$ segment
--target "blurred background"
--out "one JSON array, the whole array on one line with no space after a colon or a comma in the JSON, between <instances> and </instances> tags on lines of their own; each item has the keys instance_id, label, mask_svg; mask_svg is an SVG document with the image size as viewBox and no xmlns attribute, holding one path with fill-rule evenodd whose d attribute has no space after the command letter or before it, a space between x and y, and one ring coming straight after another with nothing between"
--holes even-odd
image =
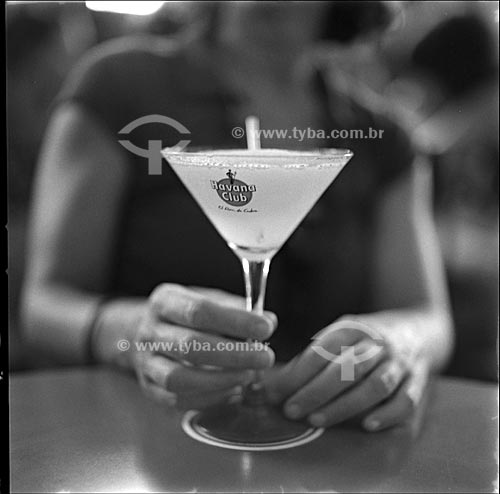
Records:
<instances>
[{"instance_id":1,"label":"blurred background","mask_svg":"<svg viewBox=\"0 0 500 494\"><path fill-rule=\"evenodd\" d=\"M435 181L434 210L446 266L457 337L455 354L447 373L452 375L497 382L498 286L498 8L498 2L393 2L398 11L397 21L376 48L368 50L360 43L348 44L328 56L336 58L334 78L350 91L372 92L385 99L402 118L416 145L432 161ZM86 51L95 45L112 38L142 32L170 35L188 35L204 10L194 7L192 2L7 2L6 13L7 41L8 220L9 250L10 364L12 370L23 370L46 365L40 357L22 341L18 320L19 295L24 269L26 231L34 173L41 142L54 100L67 74Z\"/></svg>"}]
</instances>

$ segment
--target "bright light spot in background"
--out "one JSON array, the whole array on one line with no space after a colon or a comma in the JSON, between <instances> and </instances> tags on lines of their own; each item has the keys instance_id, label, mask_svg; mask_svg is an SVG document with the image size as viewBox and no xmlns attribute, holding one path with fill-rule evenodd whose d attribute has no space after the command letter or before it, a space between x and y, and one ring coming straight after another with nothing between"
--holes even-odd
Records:
<instances>
[{"instance_id":1,"label":"bright light spot in background","mask_svg":"<svg viewBox=\"0 0 500 494\"><path fill-rule=\"evenodd\" d=\"M94 11L107 12L135 15L149 15L158 11L165 2L163 1L86 1L85 3L87 8Z\"/></svg>"}]
</instances>

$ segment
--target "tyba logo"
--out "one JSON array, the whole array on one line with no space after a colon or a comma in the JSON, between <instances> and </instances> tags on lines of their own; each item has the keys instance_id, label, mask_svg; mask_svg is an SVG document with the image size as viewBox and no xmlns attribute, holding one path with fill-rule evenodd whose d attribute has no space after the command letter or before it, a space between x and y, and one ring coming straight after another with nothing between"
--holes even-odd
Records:
<instances>
[{"instance_id":1,"label":"tyba logo","mask_svg":"<svg viewBox=\"0 0 500 494\"><path fill-rule=\"evenodd\" d=\"M251 200L256 189L256 185L248 185L243 181L235 179L237 173L230 170L225 174L228 178L217 181L211 180L211 187L216 190L221 199L228 204L238 207L248 204Z\"/></svg>"},{"instance_id":2,"label":"tyba logo","mask_svg":"<svg viewBox=\"0 0 500 494\"><path fill-rule=\"evenodd\" d=\"M162 140L148 140L148 149L140 148L128 140L119 140L118 142L129 151L140 157L148 158L148 175L162 175L162 157L161 152L162 144ZM161 115L146 115L131 122L120 130L118 134L128 134L141 125L155 123L161 123L174 128L182 135L190 135L190 131L183 125L179 122L169 117ZM182 139L175 145L176 151L180 151L186 147L191 141L186 139Z\"/></svg>"}]
</instances>

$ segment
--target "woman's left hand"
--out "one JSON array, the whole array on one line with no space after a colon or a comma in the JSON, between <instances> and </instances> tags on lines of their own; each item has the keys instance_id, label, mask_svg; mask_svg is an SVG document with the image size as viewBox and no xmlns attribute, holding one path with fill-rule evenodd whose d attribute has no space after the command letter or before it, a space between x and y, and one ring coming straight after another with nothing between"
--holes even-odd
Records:
<instances>
[{"instance_id":1,"label":"woman's left hand","mask_svg":"<svg viewBox=\"0 0 500 494\"><path fill-rule=\"evenodd\" d=\"M307 419L313 426L328 427L364 414L363 427L370 431L377 431L401 424L410 418L420 402L428 380L429 366L426 358L421 354L419 342L412 328L400 320L370 314L362 316L345 316L316 335L312 344L290 362L267 372L264 382L271 401L282 404L285 415L292 419Z\"/></svg>"}]
</instances>

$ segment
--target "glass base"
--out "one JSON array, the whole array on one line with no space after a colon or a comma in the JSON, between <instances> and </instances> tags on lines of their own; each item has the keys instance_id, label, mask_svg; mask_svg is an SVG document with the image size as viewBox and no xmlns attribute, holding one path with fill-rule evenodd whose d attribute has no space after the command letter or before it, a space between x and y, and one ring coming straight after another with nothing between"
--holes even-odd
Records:
<instances>
[{"instance_id":1,"label":"glass base","mask_svg":"<svg viewBox=\"0 0 500 494\"><path fill-rule=\"evenodd\" d=\"M262 404L251 406L242 402L224 404L211 407L203 411L189 411L184 415L182 423L183 430L191 437L204 443L228 449L265 451L291 448L305 444L322 435L323 429L315 428L303 423L292 421L285 418L278 409L268 404Z\"/></svg>"}]
</instances>

